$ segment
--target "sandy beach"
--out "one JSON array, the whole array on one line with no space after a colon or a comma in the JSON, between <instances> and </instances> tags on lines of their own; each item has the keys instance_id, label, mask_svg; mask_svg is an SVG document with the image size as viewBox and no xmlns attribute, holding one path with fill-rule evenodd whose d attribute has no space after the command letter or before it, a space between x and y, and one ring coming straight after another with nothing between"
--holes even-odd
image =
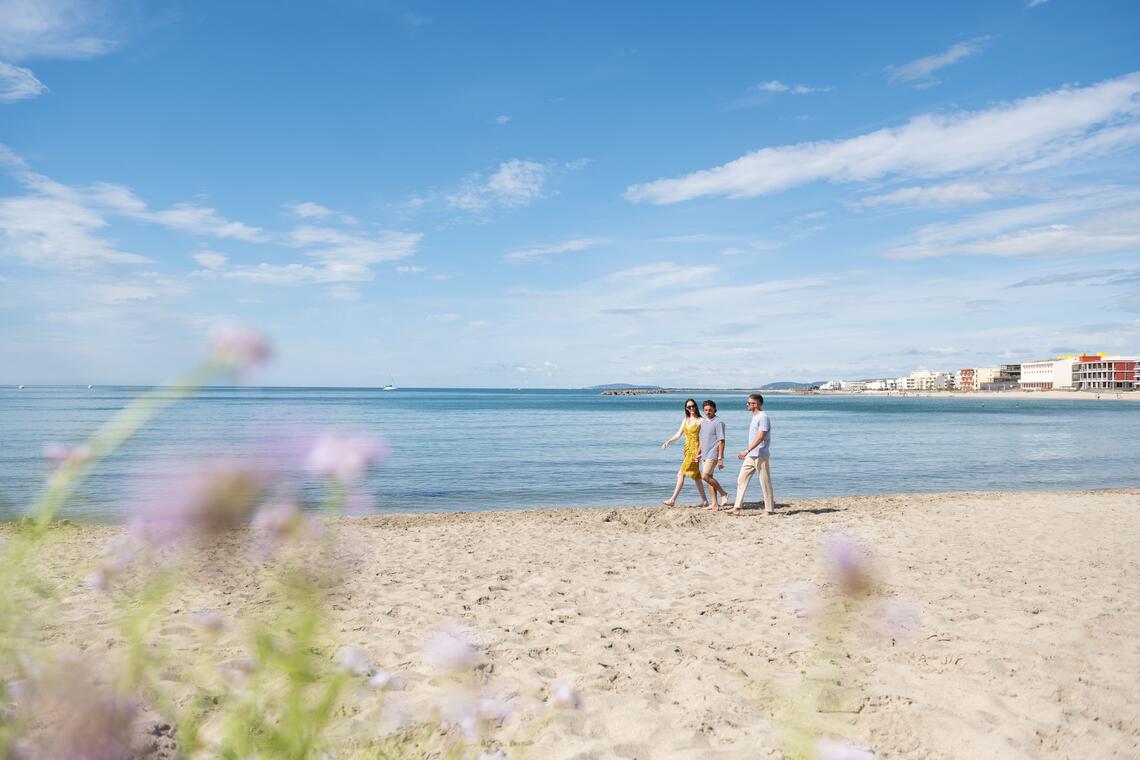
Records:
<instances>
[{"instance_id":1,"label":"sandy beach","mask_svg":"<svg viewBox=\"0 0 1140 760\"><path fill-rule=\"evenodd\" d=\"M880 758L1134 758L1140 755L1140 560L1140 488L1070 493L985 493L873 496L781 502L774 518L752 510L739 519L687 508L536 510L337 519L330 526L344 573L344 584L329 589L339 644L355 645L407 683L399 697L412 705L437 685L419 652L423 637L451 618L476 632L488 658L487 687L519 704L522 716L554 678L571 680L583 696L583 709L549 725L521 756L539 758L781 758L782 727L795 718L793 706L806 691L824 694L811 708L831 733L874 749ZM247 655L238 627L206 645L190 623L193 611L214 608L233 620L254 614L266 595L231 536L204 552L200 567L230 567L221 580L204 575L178 592L158 639L176 651L215 647L219 662ZM76 583L48 642L99 651L115 647L108 596ZM878 582L873 599L839 603L819 548L835 532L849 536L868 548ZM51 564L59 578L75 580L122 528L69 525L52 529ZM832 602L845 611L841 634L823 618Z\"/></svg>"}]
</instances>

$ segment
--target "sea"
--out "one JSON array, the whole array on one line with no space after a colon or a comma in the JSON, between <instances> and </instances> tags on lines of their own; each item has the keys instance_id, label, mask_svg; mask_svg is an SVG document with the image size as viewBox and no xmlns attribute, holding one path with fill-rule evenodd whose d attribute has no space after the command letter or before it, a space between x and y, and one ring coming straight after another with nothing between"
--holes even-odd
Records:
<instances>
[{"instance_id":1,"label":"sea","mask_svg":"<svg viewBox=\"0 0 1140 760\"><path fill-rule=\"evenodd\" d=\"M121 522L175 472L265 449L267 443L304 439L322 431L382 438L388 453L362 486L373 498L362 509L381 514L657 504L671 493L682 452L681 441L664 451L660 444L678 430L685 395L601 395L597 390L538 390L431 388L372 389L227 387L206 389L166 410L89 475L63 513L74 520ZM772 423L771 469L776 499L919 492L1067 490L1140 485L1140 402L1013 398L772 395L764 403ZM50 470L42 452L45 443L79 443L144 389L131 387L0 387L0 518L20 517L35 500ZM745 445L749 417L743 392L708 392L691 395L716 401L727 428L726 468L718 475L733 493L739 452ZM308 502L318 501L321 484L304 480L298 487ZM686 483L679 504L698 501L692 481ZM759 485L753 480L748 499L759 498Z\"/></svg>"}]
</instances>

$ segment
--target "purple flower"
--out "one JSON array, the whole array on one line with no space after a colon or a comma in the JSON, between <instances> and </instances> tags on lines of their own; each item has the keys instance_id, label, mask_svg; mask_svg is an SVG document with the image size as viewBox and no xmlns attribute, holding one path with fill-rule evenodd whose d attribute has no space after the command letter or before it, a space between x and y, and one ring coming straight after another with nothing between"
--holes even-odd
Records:
<instances>
[{"instance_id":1,"label":"purple flower","mask_svg":"<svg viewBox=\"0 0 1140 760\"><path fill-rule=\"evenodd\" d=\"M218 328L213 335L210 355L212 361L230 371L242 372L258 368L266 363L272 354L271 346L263 335L249 327L237 325L228 325Z\"/></svg>"},{"instance_id":2,"label":"purple flower","mask_svg":"<svg viewBox=\"0 0 1140 760\"><path fill-rule=\"evenodd\" d=\"M254 513L267 487L267 477L262 470L248 463L239 461L219 461L206 464L193 471L177 476L170 481L154 485L144 507L132 522L133 535L155 545L162 546L189 532L215 533L236 527L248 521Z\"/></svg>"},{"instance_id":3,"label":"purple flower","mask_svg":"<svg viewBox=\"0 0 1140 760\"><path fill-rule=\"evenodd\" d=\"M871 750L846 741L823 738L819 738L816 743L816 760L874 760L876 754Z\"/></svg>"},{"instance_id":4,"label":"purple flower","mask_svg":"<svg viewBox=\"0 0 1140 760\"><path fill-rule=\"evenodd\" d=\"M845 593L852 595L862 595L868 592L872 584L872 579L865 551L860 545L846 535L840 534L832 534L825 539L824 552L834 579Z\"/></svg>"},{"instance_id":5,"label":"purple flower","mask_svg":"<svg viewBox=\"0 0 1140 760\"><path fill-rule=\"evenodd\" d=\"M358 648L349 646L342 646L337 651L336 656L338 667L341 671L350 673L357 676L365 675L371 671L371 664L368 655L362 650Z\"/></svg>"},{"instance_id":6,"label":"purple flower","mask_svg":"<svg viewBox=\"0 0 1140 760\"><path fill-rule=\"evenodd\" d=\"M446 672L456 672L474 667L481 659L481 653L478 647L473 633L456 623L446 623L440 630L432 633L425 640L423 648L423 660L430 666Z\"/></svg>"},{"instance_id":7,"label":"purple flower","mask_svg":"<svg viewBox=\"0 0 1140 760\"><path fill-rule=\"evenodd\" d=\"M476 706L476 714L481 720L490 721L504 721L508 719L513 712L513 705L507 700L495 695L485 694L478 699Z\"/></svg>"},{"instance_id":8,"label":"purple flower","mask_svg":"<svg viewBox=\"0 0 1140 760\"><path fill-rule=\"evenodd\" d=\"M383 448L377 439L371 437L324 434L319 436L308 453L305 464L306 470L313 474L325 477L332 477L346 482L358 479L383 456Z\"/></svg>"},{"instance_id":9,"label":"purple flower","mask_svg":"<svg viewBox=\"0 0 1140 760\"><path fill-rule=\"evenodd\" d=\"M551 690L551 702L558 707L576 710L582 708L582 699L580 694L575 688L571 682L560 680L554 683Z\"/></svg>"},{"instance_id":10,"label":"purple flower","mask_svg":"<svg viewBox=\"0 0 1140 760\"><path fill-rule=\"evenodd\" d=\"M501 750L496 750L492 751L486 751L482 752L477 756L477 760L507 760L507 755Z\"/></svg>"},{"instance_id":11,"label":"purple flower","mask_svg":"<svg viewBox=\"0 0 1140 760\"><path fill-rule=\"evenodd\" d=\"M399 691L403 689L403 681L387 671L379 670L368 681L369 686L380 691Z\"/></svg>"}]
</instances>

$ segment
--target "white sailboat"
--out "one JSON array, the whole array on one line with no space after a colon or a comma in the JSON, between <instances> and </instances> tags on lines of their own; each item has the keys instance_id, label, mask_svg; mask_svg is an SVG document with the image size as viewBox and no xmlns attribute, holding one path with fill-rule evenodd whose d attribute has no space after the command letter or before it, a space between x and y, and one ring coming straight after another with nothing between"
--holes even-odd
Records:
<instances>
[{"instance_id":1,"label":"white sailboat","mask_svg":"<svg viewBox=\"0 0 1140 760\"><path fill-rule=\"evenodd\" d=\"M390 377L390 382L386 385L382 387L382 391L393 391L397 390L397 386L395 386L394 382L394 378Z\"/></svg>"}]
</instances>

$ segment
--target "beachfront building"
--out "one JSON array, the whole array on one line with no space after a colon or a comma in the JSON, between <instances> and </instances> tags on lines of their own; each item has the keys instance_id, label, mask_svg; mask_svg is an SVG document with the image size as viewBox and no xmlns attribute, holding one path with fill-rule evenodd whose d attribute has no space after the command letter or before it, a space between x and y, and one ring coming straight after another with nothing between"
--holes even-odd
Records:
<instances>
[{"instance_id":1,"label":"beachfront building","mask_svg":"<svg viewBox=\"0 0 1140 760\"><path fill-rule=\"evenodd\" d=\"M830 380L820 385L818 390L825 391L837 391L845 389L845 382L840 380Z\"/></svg>"},{"instance_id":2,"label":"beachfront building","mask_svg":"<svg viewBox=\"0 0 1140 760\"><path fill-rule=\"evenodd\" d=\"M1015 389L1019 387L1021 375L1021 364L1006 364L1001 366L996 376L992 382L985 382L979 383L979 389L990 391L995 390L999 391Z\"/></svg>"},{"instance_id":3,"label":"beachfront building","mask_svg":"<svg viewBox=\"0 0 1140 760\"><path fill-rule=\"evenodd\" d=\"M900 389L913 390L941 390L952 389L954 385L952 376L944 372L936 372L921 370L912 373L905 378L899 378Z\"/></svg>"},{"instance_id":4,"label":"beachfront building","mask_svg":"<svg viewBox=\"0 0 1140 760\"><path fill-rule=\"evenodd\" d=\"M885 378L881 379L871 380L867 381L865 389L868 391L894 391L899 389L899 381L895 378Z\"/></svg>"},{"instance_id":5,"label":"beachfront building","mask_svg":"<svg viewBox=\"0 0 1140 760\"><path fill-rule=\"evenodd\" d=\"M864 392L867 388L867 381L846 381L844 384L844 390L852 392Z\"/></svg>"},{"instance_id":6,"label":"beachfront building","mask_svg":"<svg viewBox=\"0 0 1140 760\"><path fill-rule=\"evenodd\" d=\"M956 389L964 391L976 391L981 389L984 384L993 384L1000 372L1000 368L962 368L956 374Z\"/></svg>"},{"instance_id":7,"label":"beachfront building","mask_svg":"<svg viewBox=\"0 0 1140 760\"><path fill-rule=\"evenodd\" d=\"M1074 388L1074 366L1078 361L1078 356L1068 355L1052 359L1021 363L1020 384L1021 388L1027 390L1070 390Z\"/></svg>"},{"instance_id":8,"label":"beachfront building","mask_svg":"<svg viewBox=\"0 0 1140 760\"><path fill-rule=\"evenodd\" d=\"M1072 367L1073 385L1080 390L1129 390L1140 388L1140 358L1134 357L1094 355L1080 355Z\"/></svg>"}]
</instances>

